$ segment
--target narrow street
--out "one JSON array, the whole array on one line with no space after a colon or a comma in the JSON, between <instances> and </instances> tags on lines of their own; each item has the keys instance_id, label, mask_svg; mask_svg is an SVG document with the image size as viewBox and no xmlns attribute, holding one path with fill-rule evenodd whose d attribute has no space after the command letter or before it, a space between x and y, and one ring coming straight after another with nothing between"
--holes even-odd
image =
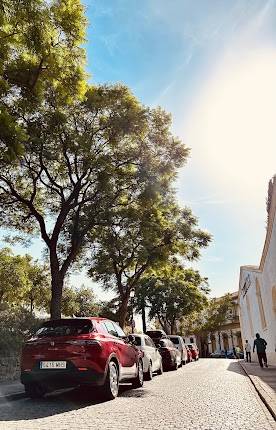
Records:
<instances>
[{"instance_id":1,"label":"narrow street","mask_svg":"<svg viewBox=\"0 0 276 430\"><path fill-rule=\"evenodd\" d=\"M64 430L71 429L86 430L95 429L99 430L140 429L170 429L209 430L228 429L261 430L276 429L276 423L258 396L249 380L244 374L238 362L234 360L216 359L202 359L197 362L191 363L176 371L167 372L160 376L154 377L153 381L145 382L143 389L135 390L131 389L126 385L121 388L119 397L113 401L102 403L90 399L89 394L76 391L52 395L47 398L36 401L27 398L0 403L0 430L7 430Z\"/></svg>"}]
</instances>

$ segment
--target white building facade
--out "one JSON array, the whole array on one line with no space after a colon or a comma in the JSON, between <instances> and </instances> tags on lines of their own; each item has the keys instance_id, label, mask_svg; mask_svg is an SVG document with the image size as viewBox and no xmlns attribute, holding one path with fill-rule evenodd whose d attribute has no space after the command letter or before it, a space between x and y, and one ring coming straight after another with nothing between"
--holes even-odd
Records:
<instances>
[{"instance_id":1,"label":"white building facade","mask_svg":"<svg viewBox=\"0 0 276 430\"><path fill-rule=\"evenodd\" d=\"M267 341L267 351L268 363L276 365L276 214L276 175L270 182L268 194L267 207L268 215L266 236L261 259L259 266L242 266L240 269L239 294L240 319L243 342L246 340L253 346L254 339L257 332ZM253 356L253 361L257 361L256 352Z\"/></svg>"}]
</instances>

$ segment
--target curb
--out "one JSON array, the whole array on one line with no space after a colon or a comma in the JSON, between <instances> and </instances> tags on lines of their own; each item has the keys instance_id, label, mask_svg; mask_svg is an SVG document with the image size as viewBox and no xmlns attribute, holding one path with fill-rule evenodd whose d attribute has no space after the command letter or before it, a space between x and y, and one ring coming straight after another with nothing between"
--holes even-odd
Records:
<instances>
[{"instance_id":1,"label":"curb","mask_svg":"<svg viewBox=\"0 0 276 430\"><path fill-rule=\"evenodd\" d=\"M5 395L0 396L0 403L5 401L18 400L26 397L26 393L24 392L16 392L18 393L13 393Z\"/></svg>"},{"instance_id":2,"label":"curb","mask_svg":"<svg viewBox=\"0 0 276 430\"><path fill-rule=\"evenodd\" d=\"M275 395L275 400L271 399L271 397L268 393L263 387L264 386L269 388L269 390L274 392L270 387L257 376L251 375L248 373L245 367L242 363L243 362L239 362L240 366L241 366L245 373L249 378L251 382L256 390L259 396L273 417L276 422L276 396L274 393L273 398Z\"/></svg>"}]
</instances>

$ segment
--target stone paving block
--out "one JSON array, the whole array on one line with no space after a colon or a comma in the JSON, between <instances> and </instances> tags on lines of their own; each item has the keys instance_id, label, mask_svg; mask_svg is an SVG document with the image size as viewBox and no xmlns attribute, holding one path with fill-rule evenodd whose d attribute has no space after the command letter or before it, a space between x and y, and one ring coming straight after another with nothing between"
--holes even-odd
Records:
<instances>
[{"instance_id":1,"label":"stone paving block","mask_svg":"<svg viewBox=\"0 0 276 430\"><path fill-rule=\"evenodd\" d=\"M146 382L142 389L135 390L127 385L121 387L119 396L116 400L108 402L100 402L77 390L58 395L49 396L44 399L37 401L26 398L20 400L8 402L0 407L0 430L95 430L161 430L165 429L210 430L276 430L276 424L271 415L261 400L252 384L237 361L224 359L202 359L195 363L192 363L176 371L166 372L161 376L154 377L152 381Z\"/></svg>"}]
</instances>

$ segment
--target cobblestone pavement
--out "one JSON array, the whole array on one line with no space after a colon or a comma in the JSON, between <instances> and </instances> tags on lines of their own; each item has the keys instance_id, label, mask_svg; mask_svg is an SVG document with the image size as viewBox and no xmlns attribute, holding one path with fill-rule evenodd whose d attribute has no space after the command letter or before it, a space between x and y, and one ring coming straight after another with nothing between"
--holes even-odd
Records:
<instances>
[{"instance_id":1,"label":"cobblestone pavement","mask_svg":"<svg viewBox=\"0 0 276 430\"><path fill-rule=\"evenodd\" d=\"M53 395L38 401L25 398L17 401L5 402L0 403L0 430L65 430L69 429L86 430L94 429L101 430L148 430L176 429L191 430L240 430L266 430L276 429L276 423L259 398L249 380L244 374L238 362L225 359L202 359L198 362L189 364L181 369L165 373L161 376L154 377L153 381L146 382L142 389L134 390L127 386L122 387L119 397L113 401L100 403L91 399L87 392L73 391L57 395Z\"/></svg>"}]
</instances>

